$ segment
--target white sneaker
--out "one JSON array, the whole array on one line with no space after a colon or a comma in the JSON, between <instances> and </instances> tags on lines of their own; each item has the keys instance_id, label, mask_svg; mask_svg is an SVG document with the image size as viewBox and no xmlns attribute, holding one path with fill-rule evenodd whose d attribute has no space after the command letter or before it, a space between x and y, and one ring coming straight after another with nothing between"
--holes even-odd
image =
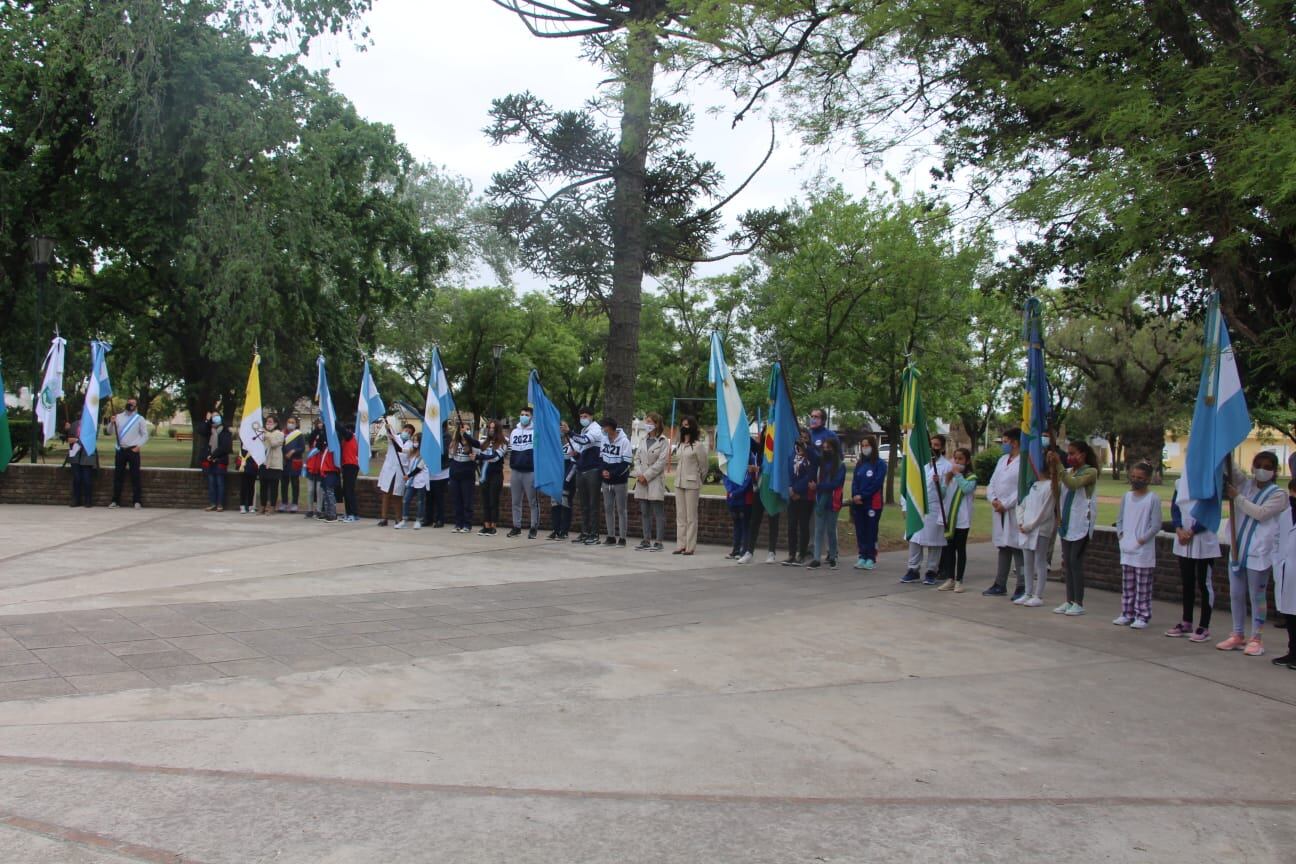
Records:
<instances>
[{"instance_id":1,"label":"white sneaker","mask_svg":"<svg viewBox=\"0 0 1296 864\"><path fill-rule=\"evenodd\" d=\"M765 561L766 564L777 564L777 555L773 552L768 552Z\"/></svg>"},{"instance_id":2,"label":"white sneaker","mask_svg":"<svg viewBox=\"0 0 1296 864\"><path fill-rule=\"evenodd\" d=\"M751 552L744 552L738 560L738 564L748 564L752 562L753 557Z\"/></svg>"},{"instance_id":3,"label":"white sneaker","mask_svg":"<svg viewBox=\"0 0 1296 864\"><path fill-rule=\"evenodd\" d=\"M116 509L120 506L115 502L111 502L108 506L109 509Z\"/></svg>"},{"instance_id":4,"label":"white sneaker","mask_svg":"<svg viewBox=\"0 0 1296 864\"><path fill-rule=\"evenodd\" d=\"M1112 624L1118 626L1124 626L1131 625L1134 619L1123 615L1121 615L1112 620Z\"/></svg>"},{"instance_id":5,"label":"white sneaker","mask_svg":"<svg viewBox=\"0 0 1296 864\"><path fill-rule=\"evenodd\" d=\"M400 530L406 527L406 521L404 520L399 521L393 526L395 530Z\"/></svg>"},{"instance_id":6,"label":"white sneaker","mask_svg":"<svg viewBox=\"0 0 1296 864\"><path fill-rule=\"evenodd\" d=\"M415 521L412 526L413 530L420 530L423 526L420 521Z\"/></svg>"},{"instance_id":7,"label":"white sneaker","mask_svg":"<svg viewBox=\"0 0 1296 864\"><path fill-rule=\"evenodd\" d=\"M133 504L134 509L142 509L142 504L138 502L137 502Z\"/></svg>"},{"instance_id":8,"label":"white sneaker","mask_svg":"<svg viewBox=\"0 0 1296 864\"><path fill-rule=\"evenodd\" d=\"M1130 625L1131 629L1144 629L1148 627L1148 621L1142 618L1138 618L1131 622Z\"/></svg>"},{"instance_id":9,"label":"white sneaker","mask_svg":"<svg viewBox=\"0 0 1296 864\"><path fill-rule=\"evenodd\" d=\"M1037 596L1033 596L1022 605L1029 607L1042 607L1044 604L1043 600Z\"/></svg>"},{"instance_id":10,"label":"white sneaker","mask_svg":"<svg viewBox=\"0 0 1296 864\"><path fill-rule=\"evenodd\" d=\"M1058 606L1051 611L1055 614L1066 614L1069 609L1071 605L1069 601Z\"/></svg>"},{"instance_id":11,"label":"white sneaker","mask_svg":"<svg viewBox=\"0 0 1296 864\"><path fill-rule=\"evenodd\" d=\"M1024 593L1020 596L1011 602L1016 605L1024 605L1031 599L1031 595Z\"/></svg>"},{"instance_id":12,"label":"white sneaker","mask_svg":"<svg viewBox=\"0 0 1296 864\"><path fill-rule=\"evenodd\" d=\"M1068 616L1081 616L1086 614L1084 607L1073 602L1065 614Z\"/></svg>"}]
</instances>

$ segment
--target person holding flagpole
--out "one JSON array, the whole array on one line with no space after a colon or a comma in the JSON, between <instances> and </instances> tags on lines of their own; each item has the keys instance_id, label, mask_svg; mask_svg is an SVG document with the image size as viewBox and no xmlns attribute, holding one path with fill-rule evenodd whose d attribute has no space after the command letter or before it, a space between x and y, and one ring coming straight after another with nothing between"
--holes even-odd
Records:
<instances>
[{"instance_id":1,"label":"person holding flagpole","mask_svg":"<svg viewBox=\"0 0 1296 864\"><path fill-rule=\"evenodd\" d=\"M380 517L377 527L387 527L389 505L395 506L402 515L400 521L404 522L406 477L412 472L409 466L410 454L414 446L411 442L415 432L413 424L404 424L398 434L385 416L383 422L385 428L388 446L378 480L378 489L380 497ZM419 511L423 510L422 502L420 502Z\"/></svg>"},{"instance_id":2,"label":"person holding flagpole","mask_svg":"<svg viewBox=\"0 0 1296 864\"><path fill-rule=\"evenodd\" d=\"M138 412L138 401L133 397L129 397L123 411L113 417L109 429L115 435L116 445L113 484L113 495L110 507L120 507L124 482L128 473L131 481L132 503L136 509L142 508L141 479L141 451L149 439L148 424Z\"/></svg>"},{"instance_id":3,"label":"person holding flagpole","mask_svg":"<svg viewBox=\"0 0 1296 864\"><path fill-rule=\"evenodd\" d=\"M76 427L71 427L68 431L68 451L67 460L72 473L73 497L72 507L82 506L88 508L93 506L93 481L98 468L97 454L86 450L79 438Z\"/></svg>"},{"instance_id":4,"label":"person holding flagpole","mask_svg":"<svg viewBox=\"0 0 1296 864\"><path fill-rule=\"evenodd\" d=\"M926 492L927 509L923 516L923 527L909 539L909 554L904 582L917 582L920 577L923 585L936 585L940 563L947 541L946 535L949 521L949 502L945 496L945 476L951 472L953 466L944 454L948 438L941 433L929 437L929 460L922 468ZM924 571L924 557L927 565Z\"/></svg>"},{"instance_id":5,"label":"person holding flagpole","mask_svg":"<svg viewBox=\"0 0 1296 864\"><path fill-rule=\"evenodd\" d=\"M260 435L265 446L265 462L260 473L260 499L261 515L269 515L277 511L279 487L284 466L283 445L285 438L284 433L278 429L278 418L272 415L265 418L265 426Z\"/></svg>"},{"instance_id":6,"label":"person holding flagpole","mask_svg":"<svg viewBox=\"0 0 1296 864\"><path fill-rule=\"evenodd\" d=\"M1018 491L1021 430L1015 427L1004 430L1001 439L1002 454L992 475L987 491L991 506L992 542L998 551L998 567L994 583L983 592L983 596L1003 596L1009 594L1006 587L1009 573L1016 566L1016 586L1011 596L1014 601L1025 592L1025 578L1024 559L1016 516Z\"/></svg>"},{"instance_id":7,"label":"person holding flagpole","mask_svg":"<svg viewBox=\"0 0 1296 864\"><path fill-rule=\"evenodd\" d=\"M1278 456L1271 451L1262 451L1253 457L1251 478L1236 468L1224 491L1224 496L1232 502L1236 541L1231 551L1229 573L1232 634L1216 646L1220 650L1243 650L1247 656L1263 656L1262 632L1267 612L1267 591L1274 561L1279 551L1279 516L1289 504L1275 481L1279 465ZM1251 616L1251 636L1246 638L1246 621L1249 601Z\"/></svg>"},{"instance_id":8,"label":"person holding flagpole","mask_svg":"<svg viewBox=\"0 0 1296 864\"><path fill-rule=\"evenodd\" d=\"M297 418L291 416L286 419L285 426L283 455L284 470L281 482L279 512L298 513L300 493L300 481L303 465L306 441L306 437L299 427Z\"/></svg>"},{"instance_id":9,"label":"person holding flagpole","mask_svg":"<svg viewBox=\"0 0 1296 864\"><path fill-rule=\"evenodd\" d=\"M199 425L197 432L202 442L200 452L200 462L208 480L209 502L208 511L223 511L226 492L226 482L229 457L232 451L232 434L224 422L223 416L218 412L207 412L204 422Z\"/></svg>"}]
</instances>

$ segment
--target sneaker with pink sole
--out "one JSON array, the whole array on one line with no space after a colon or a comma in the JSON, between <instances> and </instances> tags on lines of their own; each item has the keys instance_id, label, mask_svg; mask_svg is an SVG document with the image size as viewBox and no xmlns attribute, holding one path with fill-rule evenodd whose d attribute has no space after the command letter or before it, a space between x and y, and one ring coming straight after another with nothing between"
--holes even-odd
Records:
<instances>
[{"instance_id":1,"label":"sneaker with pink sole","mask_svg":"<svg viewBox=\"0 0 1296 864\"><path fill-rule=\"evenodd\" d=\"M1181 622L1165 632L1165 637L1178 638L1190 636L1193 629L1191 623L1187 623Z\"/></svg>"},{"instance_id":2,"label":"sneaker with pink sole","mask_svg":"<svg viewBox=\"0 0 1296 864\"><path fill-rule=\"evenodd\" d=\"M1246 640L1241 633L1232 633L1229 637L1216 645L1217 650L1225 651L1242 650L1246 644Z\"/></svg>"},{"instance_id":3,"label":"sneaker with pink sole","mask_svg":"<svg viewBox=\"0 0 1296 864\"><path fill-rule=\"evenodd\" d=\"M1209 629L1198 627L1189 638L1189 641L1196 643L1207 642L1210 638L1210 633Z\"/></svg>"},{"instance_id":4,"label":"sneaker with pink sole","mask_svg":"<svg viewBox=\"0 0 1296 864\"><path fill-rule=\"evenodd\" d=\"M1244 653L1248 656L1262 656L1264 652L1260 634L1255 634L1247 641Z\"/></svg>"}]
</instances>

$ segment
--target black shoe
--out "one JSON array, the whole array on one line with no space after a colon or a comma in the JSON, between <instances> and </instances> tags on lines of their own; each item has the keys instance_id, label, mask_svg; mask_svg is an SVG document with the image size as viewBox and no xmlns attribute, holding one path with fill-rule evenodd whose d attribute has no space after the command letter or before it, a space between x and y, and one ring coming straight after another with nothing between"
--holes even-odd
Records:
<instances>
[{"instance_id":1,"label":"black shoe","mask_svg":"<svg viewBox=\"0 0 1296 864\"><path fill-rule=\"evenodd\" d=\"M635 546L634 549L637 551L642 551L650 549L652 544L647 540L645 539Z\"/></svg>"},{"instance_id":2,"label":"black shoe","mask_svg":"<svg viewBox=\"0 0 1296 864\"><path fill-rule=\"evenodd\" d=\"M651 547L651 551L663 551L664 547L662 543L658 542L654 542Z\"/></svg>"},{"instance_id":3,"label":"black shoe","mask_svg":"<svg viewBox=\"0 0 1296 864\"><path fill-rule=\"evenodd\" d=\"M521 528L515 527L508 532L506 536L510 538L518 536L521 534Z\"/></svg>"},{"instance_id":4,"label":"black shoe","mask_svg":"<svg viewBox=\"0 0 1296 864\"><path fill-rule=\"evenodd\" d=\"M624 548L627 544L626 538L618 538L617 542L617 546Z\"/></svg>"},{"instance_id":5,"label":"black shoe","mask_svg":"<svg viewBox=\"0 0 1296 864\"><path fill-rule=\"evenodd\" d=\"M603 545L610 546L614 546L617 544L616 537L609 536L604 540Z\"/></svg>"},{"instance_id":6,"label":"black shoe","mask_svg":"<svg viewBox=\"0 0 1296 864\"><path fill-rule=\"evenodd\" d=\"M529 530L528 535L528 539L536 539L537 535L537 529L533 527Z\"/></svg>"},{"instance_id":7,"label":"black shoe","mask_svg":"<svg viewBox=\"0 0 1296 864\"><path fill-rule=\"evenodd\" d=\"M477 532L476 533L480 536L490 536L491 532L491 528L484 527Z\"/></svg>"},{"instance_id":8,"label":"black shoe","mask_svg":"<svg viewBox=\"0 0 1296 864\"><path fill-rule=\"evenodd\" d=\"M1015 601L1022 596L1025 592L1024 588L1016 588L1013 593L1011 599Z\"/></svg>"},{"instance_id":9,"label":"black shoe","mask_svg":"<svg viewBox=\"0 0 1296 864\"><path fill-rule=\"evenodd\" d=\"M577 536L577 538L571 541L574 544L583 544L588 538L588 536L582 533Z\"/></svg>"},{"instance_id":10,"label":"black shoe","mask_svg":"<svg viewBox=\"0 0 1296 864\"><path fill-rule=\"evenodd\" d=\"M920 576L917 570L907 570L900 580L901 583L906 584L916 583L920 581Z\"/></svg>"},{"instance_id":11,"label":"black shoe","mask_svg":"<svg viewBox=\"0 0 1296 864\"><path fill-rule=\"evenodd\" d=\"M599 545L599 541L597 535L589 535L582 541L584 545L591 546Z\"/></svg>"},{"instance_id":12,"label":"black shoe","mask_svg":"<svg viewBox=\"0 0 1296 864\"><path fill-rule=\"evenodd\" d=\"M790 557L782 562L782 566L797 567L802 565L799 559L795 557Z\"/></svg>"},{"instance_id":13,"label":"black shoe","mask_svg":"<svg viewBox=\"0 0 1296 864\"><path fill-rule=\"evenodd\" d=\"M377 522L375 527L388 527L388 520L383 519Z\"/></svg>"},{"instance_id":14,"label":"black shoe","mask_svg":"<svg viewBox=\"0 0 1296 864\"><path fill-rule=\"evenodd\" d=\"M1007 594L1006 588L996 584L982 592L982 596L992 597L999 596L1003 596Z\"/></svg>"},{"instance_id":15,"label":"black shoe","mask_svg":"<svg viewBox=\"0 0 1296 864\"><path fill-rule=\"evenodd\" d=\"M445 523L441 521L438 521L433 523L431 527L439 529L445 527Z\"/></svg>"},{"instance_id":16,"label":"black shoe","mask_svg":"<svg viewBox=\"0 0 1296 864\"><path fill-rule=\"evenodd\" d=\"M558 539L558 535L556 531L553 531L548 535L544 538L548 541L552 541Z\"/></svg>"},{"instance_id":17,"label":"black shoe","mask_svg":"<svg viewBox=\"0 0 1296 864\"><path fill-rule=\"evenodd\" d=\"M816 559L812 559L806 566L812 569L821 567L820 561Z\"/></svg>"},{"instance_id":18,"label":"black shoe","mask_svg":"<svg viewBox=\"0 0 1296 864\"><path fill-rule=\"evenodd\" d=\"M1288 666L1296 663L1296 655L1289 653L1279 657L1272 658L1271 663L1276 666Z\"/></svg>"},{"instance_id":19,"label":"black shoe","mask_svg":"<svg viewBox=\"0 0 1296 864\"><path fill-rule=\"evenodd\" d=\"M829 569L837 569L838 565L837 559L829 558L827 562Z\"/></svg>"}]
</instances>

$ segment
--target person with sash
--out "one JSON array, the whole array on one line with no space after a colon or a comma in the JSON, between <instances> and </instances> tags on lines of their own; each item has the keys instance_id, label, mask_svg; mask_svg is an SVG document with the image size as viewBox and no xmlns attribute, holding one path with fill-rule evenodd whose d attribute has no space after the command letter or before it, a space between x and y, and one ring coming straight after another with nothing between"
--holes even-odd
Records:
<instances>
[{"instance_id":1,"label":"person with sash","mask_svg":"<svg viewBox=\"0 0 1296 864\"><path fill-rule=\"evenodd\" d=\"M947 443L947 437L941 433L930 437L932 461L923 467L926 487L927 511L924 515L924 526L909 541L909 553L906 572L900 582L911 583L921 580L923 585L935 585L937 581L937 572L946 542L946 532L949 522L949 503L944 494L943 477L951 471L953 465L943 456ZM922 569L926 557L926 571Z\"/></svg>"},{"instance_id":2,"label":"person with sash","mask_svg":"<svg viewBox=\"0 0 1296 864\"><path fill-rule=\"evenodd\" d=\"M1247 656L1263 656L1262 631L1266 619L1268 583L1279 544L1279 516L1289 504L1275 481L1279 463L1277 456L1271 451L1262 451L1253 457L1251 478L1235 468L1224 495L1231 500L1232 518L1236 526L1235 537L1236 548L1230 550L1229 573L1232 634L1216 646L1220 650L1243 650ZM1249 599L1251 614L1251 636L1246 638L1245 629Z\"/></svg>"},{"instance_id":3,"label":"person with sash","mask_svg":"<svg viewBox=\"0 0 1296 864\"><path fill-rule=\"evenodd\" d=\"M388 446L378 480L378 489L380 497L380 519L376 527L386 527L388 523L389 502L402 514L398 521L404 522L406 506L404 505L406 478L409 473L411 441L415 431L414 425L408 423L403 425L398 435L385 417L383 421L387 434Z\"/></svg>"},{"instance_id":4,"label":"person with sash","mask_svg":"<svg viewBox=\"0 0 1296 864\"><path fill-rule=\"evenodd\" d=\"M972 513L977 479L971 469L972 457L971 451L966 448L959 448L954 451L951 469L944 474L942 480L949 522L946 532L947 545L942 550L940 569L945 580L937 590L964 593L963 583L967 560L967 541L972 523Z\"/></svg>"},{"instance_id":5,"label":"person with sash","mask_svg":"<svg viewBox=\"0 0 1296 864\"><path fill-rule=\"evenodd\" d=\"M1059 478L1066 490L1062 500L1059 531L1061 539L1066 590L1066 600L1052 611L1056 613L1076 617L1084 614L1085 557L1089 540L1092 535L1096 520L1096 486L1099 474L1097 457L1092 447L1082 439L1068 443L1066 469Z\"/></svg>"},{"instance_id":6,"label":"person with sash","mask_svg":"<svg viewBox=\"0 0 1296 864\"><path fill-rule=\"evenodd\" d=\"M114 509L121 505L122 490L127 472L130 477L132 489L132 502L135 509L142 508L141 483L141 450L149 439L148 424L138 412L138 401L132 396L126 403L125 410L112 418L110 428L116 438L112 500L109 506Z\"/></svg>"},{"instance_id":7,"label":"person with sash","mask_svg":"<svg viewBox=\"0 0 1296 864\"><path fill-rule=\"evenodd\" d=\"M1279 548L1274 564L1275 598L1278 611L1285 616L1288 644L1287 653L1271 660L1274 665L1296 671L1296 477L1288 483L1287 505L1279 516Z\"/></svg>"},{"instance_id":8,"label":"person with sash","mask_svg":"<svg viewBox=\"0 0 1296 864\"><path fill-rule=\"evenodd\" d=\"M1012 599L1017 600L1025 590L1024 558L1016 518L1020 464L1020 446L1021 432L1019 428L1009 428L1004 430L1001 440L1002 454L992 475L986 494L992 506L992 542L998 551L998 567L994 584L982 592L983 596L1004 596L1008 594L1006 586L1009 573L1015 564L1017 573Z\"/></svg>"},{"instance_id":9,"label":"person with sash","mask_svg":"<svg viewBox=\"0 0 1296 864\"><path fill-rule=\"evenodd\" d=\"M300 494L300 479L302 472L307 439L305 433L300 429L297 418L289 416L286 420L283 450L284 472L281 479L281 490L279 511L297 513Z\"/></svg>"}]
</instances>

